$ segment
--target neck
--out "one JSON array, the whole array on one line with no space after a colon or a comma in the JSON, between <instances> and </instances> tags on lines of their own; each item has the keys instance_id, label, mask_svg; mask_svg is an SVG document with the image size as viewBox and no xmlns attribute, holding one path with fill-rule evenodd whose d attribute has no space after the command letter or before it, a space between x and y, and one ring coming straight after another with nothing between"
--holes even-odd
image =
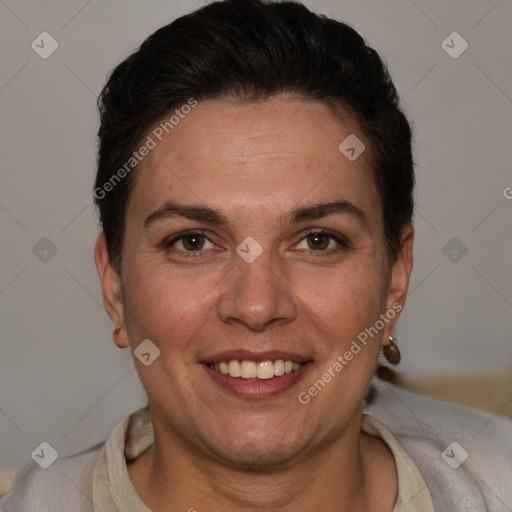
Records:
<instances>
[{"instance_id":1,"label":"neck","mask_svg":"<svg viewBox=\"0 0 512 512\"><path fill-rule=\"evenodd\" d=\"M155 444L128 466L129 475L142 501L154 512L166 510L196 510L200 512L211 510L222 510L226 512L268 510L279 512L290 512L299 509L332 512L349 512L370 511L391 512L397 496L397 474L393 456L383 441L360 432L361 423L359 419L321 445L313 447L277 467L236 467L214 457L205 457L203 452L161 429L155 427Z\"/></svg>"}]
</instances>

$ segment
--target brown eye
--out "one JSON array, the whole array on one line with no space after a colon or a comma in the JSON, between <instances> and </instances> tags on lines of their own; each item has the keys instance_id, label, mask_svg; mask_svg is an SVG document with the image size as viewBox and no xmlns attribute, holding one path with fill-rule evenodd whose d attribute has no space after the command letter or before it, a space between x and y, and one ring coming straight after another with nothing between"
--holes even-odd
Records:
<instances>
[{"instance_id":1,"label":"brown eye","mask_svg":"<svg viewBox=\"0 0 512 512\"><path fill-rule=\"evenodd\" d=\"M329 235L321 233L312 233L307 238L308 247L312 250L324 250L328 248L332 237Z\"/></svg>"},{"instance_id":2,"label":"brown eye","mask_svg":"<svg viewBox=\"0 0 512 512\"><path fill-rule=\"evenodd\" d=\"M166 250L170 252L181 253L194 253L194 256L198 256L207 251L216 247L205 234L201 232L189 231L191 232L184 232L175 237L171 240L165 243Z\"/></svg>"},{"instance_id":3,"label":"brown eye","mask_svg":"<svg viewBox=\"0 0 512 512\"><path fill-rule=\"evenodd\" d=\"M183 247L186 251L194 251L203 250L205 243L205 236L200 234L193 234L186 236L181 239Z\"/></svg>"},{"instance_id":4,"label":"brown eye","mask_svg":"<svg viewBox=\"0 0 512 512\"><path fill-rule=\"evenodd\" d=\"M341 234L327 230L316 230L307 232L301 240L294 248L311 252L317 252L319 256L322 255L330 255L350 248L349 241Z\"/></svg>"}]
</instances>

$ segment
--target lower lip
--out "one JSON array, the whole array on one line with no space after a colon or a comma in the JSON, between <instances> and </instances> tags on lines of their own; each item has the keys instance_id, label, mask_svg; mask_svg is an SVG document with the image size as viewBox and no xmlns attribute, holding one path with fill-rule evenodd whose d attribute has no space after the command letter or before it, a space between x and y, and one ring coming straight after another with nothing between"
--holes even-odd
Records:
<instances>
[{"instance_id":1,"label":"lower lip","mask_svg":"<svg viewBox=\"0 0 512 512\"><path fill-rule=\"evenodd\" d=\"M202 365L212 380L237 396L243 398L262 399L276 396L290 389L299 382L312 366L312 362L306 362L299 369L285 375L266 380L247 379L235 378L212 369L206 364Z\"/></svg>"}]
</instances>

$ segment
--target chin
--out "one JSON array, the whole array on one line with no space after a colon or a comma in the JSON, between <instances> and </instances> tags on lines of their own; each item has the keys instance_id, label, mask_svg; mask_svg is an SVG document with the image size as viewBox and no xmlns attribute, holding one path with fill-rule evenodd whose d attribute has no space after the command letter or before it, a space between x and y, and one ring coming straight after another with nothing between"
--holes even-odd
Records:
<instances>
[{"instance_id":1,"label":"chin","mask_svg":"<svg viewBox=\"0 0 512 512\"><path fill-rule=\"evenodd\" d=\"M284 426L284 422L280 423L268 421L266 427L258 429L238 426L235 428L219 429L217 439L208 438L207 443L214 454L229 464L239 467L244 466L256 468L283 465L295 457L308 443L306 439L304 430L298 431L280 428Z\"/></svg>"},{"instance_id":2,"label":"chin","mask_svg":"<svg viewBox=\"0 0 512 512\"><path fill-rule=\"evenodd\" d=\"M231 465L238 467L244 467L247 469L253 469L273 467L285 465L298 453L298 449L297 445L288 445L278 444L264 440L256 443L251 441L244 442L241 440L240 442L230 446L226 450L222 450L223 447L216 446L217 455Z\"/></svg>"}]
</instances>

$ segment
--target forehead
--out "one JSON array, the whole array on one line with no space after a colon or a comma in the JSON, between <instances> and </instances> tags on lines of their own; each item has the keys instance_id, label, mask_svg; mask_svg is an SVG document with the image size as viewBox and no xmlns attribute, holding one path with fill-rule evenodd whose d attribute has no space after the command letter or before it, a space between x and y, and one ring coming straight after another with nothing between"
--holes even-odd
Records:
<instances>
[{"instance_id":1,"label":"forehead","mask_svg":"<svg viewBox=\"0 0 512 512\"><path fill-rule=\"evenodd\" d=\"M371 172L369 143L365 142L366 150L354 161L349 160L339 149L340 144L349 137L365 138L354 118L349 115L338 117L323 103L294 100L276 99L259 103L245 103L223 100L210 100L201 102L166 133L155 132L155 126L149 133L156 145L141 162L135 174L135 181L130 201L129 214L143 216L166 201L181 200L186 203L203 204L226 211L241 212L246 208L251 212L292 208L303 202L308 203L328 200L349 199L365 210L375 208L378 198ZM155 134L160 134L161 141Z\"/></svg>"}]
</instances>

